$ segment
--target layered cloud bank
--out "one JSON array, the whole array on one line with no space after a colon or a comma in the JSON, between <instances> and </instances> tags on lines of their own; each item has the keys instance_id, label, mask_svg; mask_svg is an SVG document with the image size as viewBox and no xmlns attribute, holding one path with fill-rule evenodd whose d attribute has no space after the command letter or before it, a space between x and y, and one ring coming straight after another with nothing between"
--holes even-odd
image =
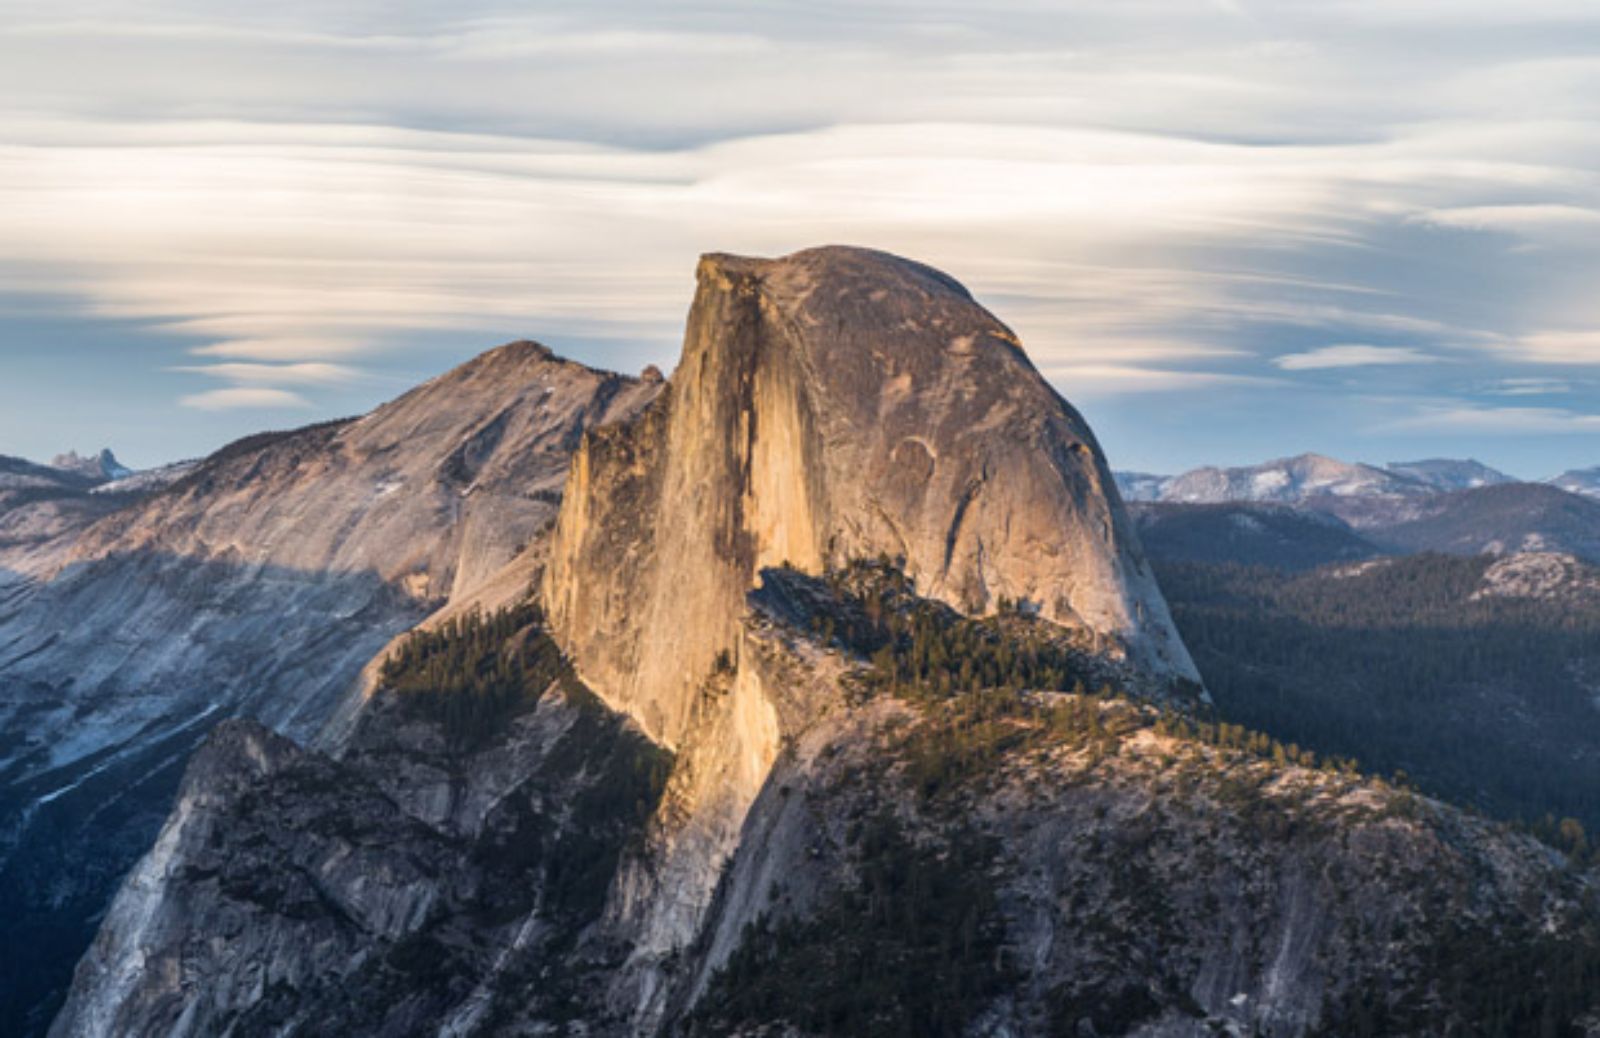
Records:
<instances>
[{"instance_id":1,"label":"layered cloud bank","mask_svg":"<svg viewBox=\"0 0 1600 1038\"><path fill-rule=\"evenodd\" d=\"M1282 401L1194 449L1257 455L1273 420L1315 413L1308 435L1398 436L1494 435L1500 464L1534 470L1575 462L1600 406L1600 306L1591 287L1600 271L1600 62L1583 43L1600 37L1600 10L1587 3L1149 3L835 6L698 6L692 14L661 14L652 5L602 4L564 15L522 16L492 4L455 5L451 13L301 6L146 5L136 22L98 5L0 4L0 293L18 310L135 327L151 337L138 390L151 408L344 410L391 387L377 378L437 368L493 338L531 334L607 363L664 360L677 336L687 258L708 248L771 253L821 241L859 241L933 260L1009 314L1050 378L1093 410L1117 461L1163 464L1160 424L1123 422L1116 398L1158 392L1173 421L1250 395ZM0 334L7 361L29 342Z\"/></svg>"}]
</instances>

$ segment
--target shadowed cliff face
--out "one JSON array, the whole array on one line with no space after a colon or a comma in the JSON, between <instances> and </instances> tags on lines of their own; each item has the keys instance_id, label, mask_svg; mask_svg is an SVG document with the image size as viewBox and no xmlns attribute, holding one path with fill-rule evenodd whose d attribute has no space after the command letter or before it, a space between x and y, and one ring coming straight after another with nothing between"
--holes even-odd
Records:
<instances>
[{"instance_id":1,"label":"shadowed cliff face","mask_svg":"<svg viewBox=\"0 0 1600 1038\"><path fill-rule=\"evenodd\" d=\"M1037 374L1012 334L951 279L919 264L861 249L823 248L772 261L713 255L702 258L681 361L670 390L642 421L586 441L572 469L545 587L553 620L586 677L669 744L682 738L693 687L732 643L745 596L761 566L786 563L809 572L880 553L901 558L920 591L970 613L991 612L1002 597L1022 602L1054 622L1097 632L1107 653L1120 655L1156 681L1197 678L1137 544L1098 446L1080 416Z\"/></svg>"},{"instance_id":2,"label":"shadowed cliff face","mask_svg":"<svg viewBox=\"0 0 1600 1038\"><path fill-rule=\"evenodd\" d=\"M586 427L632 416L661 386L564 362L536 343L520 342L487 353L359 419L249 438L221 450L172 485L152 494L92 502L105 514L89 525L31 523L32 536L1 540L0 613L0 874L7 882L0 913L0 971L13 980L0 991L0 1015L42 1030L39 1006L59 994L118 878L155 834L188 751L211 726L229 716L250 716L302 740L311 737L354 690L363 667L389 640L443 605L481 595L512 560L535 557L555 512L571 455Z\"/></svg>"}]
</instances>

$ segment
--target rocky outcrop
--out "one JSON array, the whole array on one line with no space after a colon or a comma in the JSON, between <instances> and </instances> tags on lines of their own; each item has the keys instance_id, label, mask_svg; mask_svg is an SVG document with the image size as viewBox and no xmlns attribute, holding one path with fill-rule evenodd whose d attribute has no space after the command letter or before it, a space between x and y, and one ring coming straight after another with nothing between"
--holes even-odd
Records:
<instances>
[{"instance_id":1,"label":"rocky outcrop","mask_svg":"<svg viewBox=\"0 0 1600 1038\"><path fill-rule=\"evenodd\" d=\"M578 940L596 927L619 858L649 814L669 760L625 718L608 710L578 684L557 680L533 687L487 739L463 743L418 699L384 690L371 699L337 759L300 747L253 722L231 721L219 726L190 764L176 805L153 849L125 883L78 973L71 998L50 1034L56 1036L306 1033L380 1035L465 1034L524 1013L558 1014L596 984L586 973L614 967L619 957L602 939ZM537 975L538 991L523 989Z\"/></svg>"},{"instance_id":2,"label":"rocky outcrop","mask_svg":"<svg viewBox=\"0 0 1600 1038\"><path fill-rule=\"evenodd\" d=\"M637 989L617 997L650 1002L660 983L653 971L693 939L748 808L766 779L785 733L773 705L782 695L746 664L741 634L746 602L762 568L781 565L816 574L861 558L897 558L922 592L974 615L995 611L1003 601L1094 638L1101 655L1126 662L1126 680L1157 694L1193 694L1198 677L1171 622L1094 438L1080 416L1037 374L1014 335L951 278L914 262L868 250L824 247L772 261L717 255L702 257L681 360L668 389L637 421L589 435L573 462L543 584L552 627L590 686L680 756L680 773L667 793L672 817L657 829L653 870L622 900L639 933ZM705 688L721 669L729 674L727 695L707 701Z\"/></svg>"},{"instance_id":3,"label":"rocky outcrop","mask_svg":"<svg viewBox=\"0 0 1600 1038\"><path fill-rule=\"evenodd\" d=\"M770 262L715 254L702 259L683 354L669 391L638 423L589 438L574 461L544 588L553 624L589 682L669 745L682 740L695 687L721 652L731 650L746 594L761 567L786 563L812 573L860 557L897 556L924 593L975 614L1009 598L1055 622L1094 631L1106 647L1161 679L1197 679L1134 537L1099 448L1081 417L1037 374L1012 333L951 278L918 264L867 250L825 247Z\"/></svg>"},{"instance_id":4,"label":"rocky outcrop","mask_svg":"<svg viewBox=\"0 0 1600 1038\"><path fill-rule=\"evenodd\" d=\"M1008 750L976 767L962 744L982 743L981 722L957 705L911 710L892 700L822 713L789 744L752 809L670 1014L674 1033L746 1033L782 1020L804 1033L1127 1034L1145 1036L1359 1034L1518 1033L1550 1005L1548 1019L1571 1023L1600 1006L1589 980L1545 984L1569 952L1593 972L1599 946L1579 936L1596 916L1595 883L1534 842L1382 783L1216 745L1123 705L1044 697L1031 720L1018 715L1004 728ZM768 637L798 640L779 625Z\"/></svg>"},{"instance_id":5,"label":"rocky outcrop","mask_svg":"<svg viewBox=\"0 0 1600 1038\"><path fill-rule=\"evenodd\" d=\"M52 459L51 466L57 469L81 475L98 482L120 480L134 475L133 471L120 463L109 448L103 448L97 455L81 456L74 449L56 456Z\"/></svg>"},{"instance_id":6,"label":"rocky outcrop","mask_svg":"<svg viewBox=\"0 0 1600 1038\"><path fill-rule=\"evenodd\" d=\"M554 518L569 460L585 428L630 417L659 392L660 386L563 361L538 344L522 341L490 352L360 418L248 439L225 448L151 494L79 495L94 521L0 549L0 626L0 914L6 920L4 1017L18 1020L52 988L59 993L118 877L155 835L187 755L210 726L229 716L249 716L304 740L354 691L363 668L388 641L434 611L484 592L514 559L538 557L542 535Z\"/></svg>"}]
</instances>

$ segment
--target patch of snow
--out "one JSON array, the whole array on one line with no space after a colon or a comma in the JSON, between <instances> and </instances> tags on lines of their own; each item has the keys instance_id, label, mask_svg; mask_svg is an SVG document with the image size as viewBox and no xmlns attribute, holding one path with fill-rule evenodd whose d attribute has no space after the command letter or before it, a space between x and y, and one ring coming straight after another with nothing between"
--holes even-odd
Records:
<instances>
[{"instance_id":1,"label":"patch of snow","mask_svg":"<svg viewBox=\"0 0 1600 1038\"><path fill-rule=\"evenodd\" d=\"M186 460L147 470L132 473L92 488L90 492L94 494L105 494L147 492L156 490L169 486L190 473L200 464L200 460Z\"/></svg>"},{"instance_id":2,"label":"patch of snow","mask_svg":"<svg viewBox=\"0 0 1600 1038\"><path fill-rule=\"evenodd\" d=\"M1291 482L1289 475L1280 469L1271 469L1255 473L1251 479L1252 494L1263 495L1289 486Z\"/></svg>"}]
</instances>

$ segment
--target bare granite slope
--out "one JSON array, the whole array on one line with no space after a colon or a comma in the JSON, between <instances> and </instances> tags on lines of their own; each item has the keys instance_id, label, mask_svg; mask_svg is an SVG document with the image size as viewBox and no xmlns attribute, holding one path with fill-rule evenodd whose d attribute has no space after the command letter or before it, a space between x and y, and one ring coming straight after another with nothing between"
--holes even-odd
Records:
<instances>
[{"instance_id":1,"label":"bare granite slope","mask_svg":"<svg viewBox=\"0 0 1600 1038\"><path fill-rule=\"evenodd\" d=\"M0 565L14 571L0 583L0 884L8 960L7 1013L24 1013L66 975L117 878L154 834L188 752L209 727L225 717L246 714L302 739L311 736L354 689L361 670L390 639L450 601L470 596L539 538L553 520L571 453L588 427L631 416L660 390L659 383L600 372L555 357L541 345L520 341L485 354L361 418L253 437L226 447L154 493L92 499L104 517L15 542L15 565L0 544Z\"/></svg>"}]
</instances>

